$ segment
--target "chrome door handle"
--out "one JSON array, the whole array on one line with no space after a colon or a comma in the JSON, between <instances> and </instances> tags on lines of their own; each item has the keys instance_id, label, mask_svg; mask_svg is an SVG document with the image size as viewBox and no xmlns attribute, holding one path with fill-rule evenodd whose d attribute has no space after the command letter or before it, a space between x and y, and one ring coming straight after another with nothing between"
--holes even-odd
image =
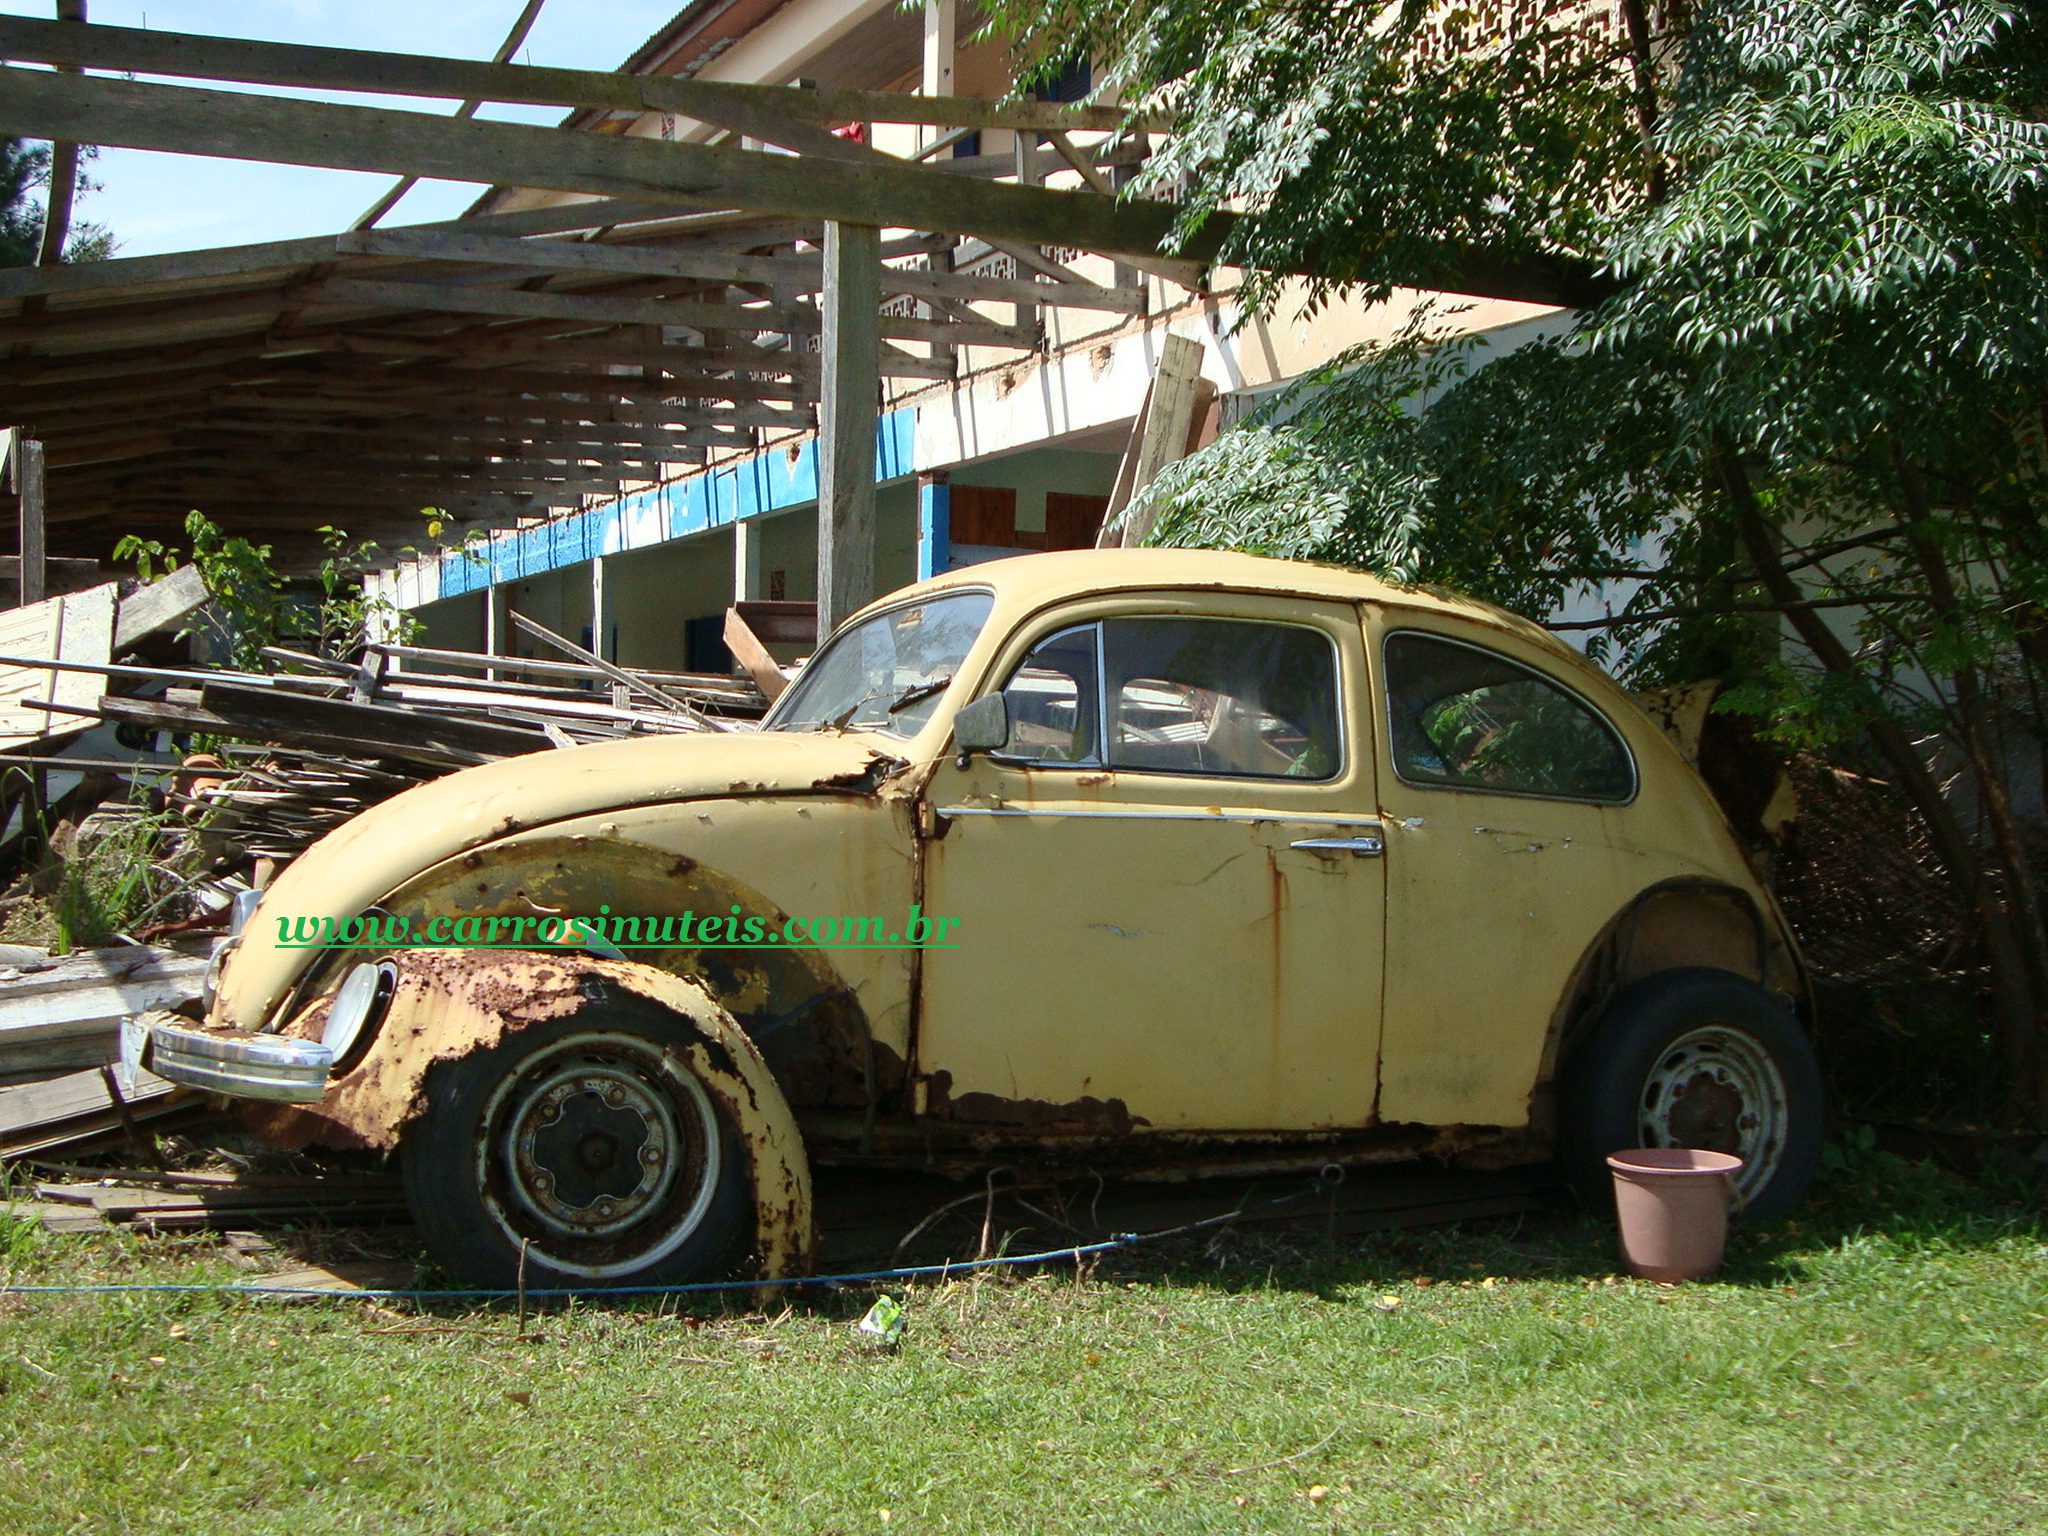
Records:
<instances>
[{"instance_id":1,"label":"chrome door handle","mask_svg":"<svg viewBox=\"0 0 2048 1536\"><path fill-rule=\"evenodd\" d=\"M1359 857L1380 857L1385 851L1384 839L1378 835L1360 835L1352 837L1327 837L1303 839L1291 842L1289 846L1294 849L1327 852L1349 852Z\"/></svg>"}]
</instances>

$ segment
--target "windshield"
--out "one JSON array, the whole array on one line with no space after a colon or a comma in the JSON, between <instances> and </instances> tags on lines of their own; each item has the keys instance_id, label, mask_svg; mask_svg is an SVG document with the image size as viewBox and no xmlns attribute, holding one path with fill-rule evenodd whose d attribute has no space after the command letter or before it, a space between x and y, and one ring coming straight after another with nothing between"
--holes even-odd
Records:
<instances>
[{"instance_id":1,"label":"windshield","mask_svg":"<svg viewBox=\"0 0 2048 1536\"><path fill-rule=\"evenodd\" d=\"M790 731L837 729L875 730L906 738L916 734L927 722L990 614L994 596L983 590L943 595L878 613L835 635L802 672L763 723L763 729Z\"/></svg>"}]
</instances>

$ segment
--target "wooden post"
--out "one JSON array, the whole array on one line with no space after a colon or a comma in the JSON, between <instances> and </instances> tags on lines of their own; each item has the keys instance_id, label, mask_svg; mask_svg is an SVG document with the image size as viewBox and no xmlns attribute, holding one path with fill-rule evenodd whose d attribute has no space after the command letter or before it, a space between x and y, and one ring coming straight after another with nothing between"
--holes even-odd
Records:
<instances>
[{"instance_id":1,"label":"wooden post","mask_svg":"<svg viewBox=\"0 0 2048 1536\"><path fill-rule=\"evenodd\" d=\"M924 18L922 73L920 93L927 96L949 97L955 94L955 64L957 53L957 27L956 0L924 0ZM920 148L928 146L947 130L933 125L920 134Z\"/></svg>"},{"instance_id":2,"label":"wooden post","mask_svg":"<svg viewBox=\"0 0 2048 1536\"><path fill-rule=\"evenodd\" d=\"M47 595L45 543L45 480L43 443L18 433L13 444L13 480L19 504L19 575L17 596L20 607L40 601Z\"/></svg>"},{"instance_id":3,"label":"wooden post","mask_svg":"<svg viewBox=\"0 0 2048 1536\"><path fill-rule=\"evenodd\" d=\"M825 226L823 369L820 415L817 595L821 638L875 596L873 568L876 436L879 420L879 375L880 231L876 226L827 222Z\"/></svg>"},{"instance_id":4,"label":"wooden post","mask_svg":"<svg viewBox=\"0 0 2048 1536\"><path fill-rule=\"evenodd\" d=\"M1036 160L1038 135L1034 132L1017 131L1013 141L1017 183L1019 187L1034 186L1038 180ZM1014 323L1018 329L1042 334L1043 312L1038 304L1019 301L1014 307ZM1026 271L1022 263L1018 263L1015 276L1021 281L1032 281L1032 274ZM1042 248L1035 246L1026 247L1034 254L1042 254Z\"/></svg>"},{"instance_id":5,"label":"wooden post","mask_svg":"<svg viewBox=\"0 0 2048 1536\"><path fill-rule=\"evenodd\" d=\"M951 98L956 89L957 29L956 0L924 0L924 27L921 95ZM927 270L939 275L952 271L954 246L931 253L926 260ZM949 376L957 370L957 355L951 346L941 342L933 344L932 356L946 364ZM929 148L949 131L933 126L920 131L920 148ZM933 321L944 317L938 305L926 302L920 312Z\"/></svg>"}]
</instances>

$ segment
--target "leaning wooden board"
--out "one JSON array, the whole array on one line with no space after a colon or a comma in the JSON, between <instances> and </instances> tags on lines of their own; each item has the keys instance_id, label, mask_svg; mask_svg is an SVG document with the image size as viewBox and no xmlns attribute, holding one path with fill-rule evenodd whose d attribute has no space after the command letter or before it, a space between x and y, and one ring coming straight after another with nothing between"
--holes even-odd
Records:
<instances>
[{"instance_id":1,"label":"leaning wooden board","mask_svg":"<svg viewBox=\"0 0 2048 1536\"><path fill-rule=\"evenodd\" d=\"M98 1066L116 1059L121 1020L152 1008L175 1008L200 998L208 959L203 955L143 946L125 946L82 951L35 966L0 970L0 1068L13 1072Z\"/></svg>"}]
</instances>

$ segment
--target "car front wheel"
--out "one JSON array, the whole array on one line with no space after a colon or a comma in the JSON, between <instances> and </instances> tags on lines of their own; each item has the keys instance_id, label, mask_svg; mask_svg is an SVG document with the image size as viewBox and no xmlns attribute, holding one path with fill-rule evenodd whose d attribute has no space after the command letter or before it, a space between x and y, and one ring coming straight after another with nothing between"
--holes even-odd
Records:
<instances>
[{"instance_id":1,"label":"car front wheel","mask_svg":"<svg viewBox=\"0 0 2048 1536\"><path fill-rule=\"evenodd\" d=\"M750 1229L751 1197L744 1150L713 1098L687 1067L684 1030L662 1010L650 1008L611 1027L594 1027L589 1014L521 1030L470 1056L436 1066L427 1081L428 1112L408 1132L399 1154L407 1199L431 1256L454 1275L479 1286L508 1288L521 1282L536 1288L594 1288L685 1283L726 1273Z\"/></svg>"},{"instance_id":2,"label":"car front wheel","mask_svg":"<svg viewBox=\"0 0 2048 1536\"><path fill-rule=\"evenodd\" d=\"M1611 1184L1604 1157L1629 1148L1686 1147L1733 1154L1744 1160L1736 1181L1743 1213L1757 1219L1786 1215L1803 1200L1819 1161L1825 1104L1811 1041L1790 1011L1764 987L1731 972L1696 967L1658 972L1619 991L1566 1065L1559 1152L1568 1175L1595 1208L1611 1208Z\"/></svg>"}]
</instances>

